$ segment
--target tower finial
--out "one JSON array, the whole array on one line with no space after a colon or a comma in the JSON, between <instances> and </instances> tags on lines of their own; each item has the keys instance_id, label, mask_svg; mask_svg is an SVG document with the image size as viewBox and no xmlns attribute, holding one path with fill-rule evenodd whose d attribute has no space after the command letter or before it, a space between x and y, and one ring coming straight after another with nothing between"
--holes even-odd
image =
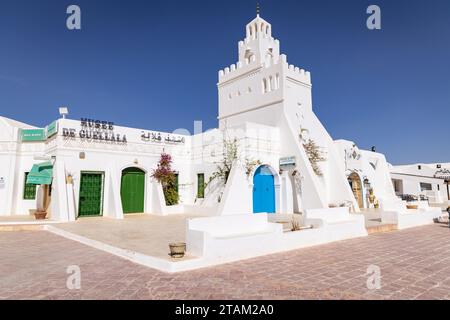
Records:
<instances>
[{"instance_id":1,"label":"tower finial","mask_svg":"<svg viewBox=\"0 0 450 320\"><path fill-rule=\"evenodd\" d=\"M260 13L260 6L259 2L257 2L256 7L256 13L258 17Z\"/></svg>"}]
</instances>

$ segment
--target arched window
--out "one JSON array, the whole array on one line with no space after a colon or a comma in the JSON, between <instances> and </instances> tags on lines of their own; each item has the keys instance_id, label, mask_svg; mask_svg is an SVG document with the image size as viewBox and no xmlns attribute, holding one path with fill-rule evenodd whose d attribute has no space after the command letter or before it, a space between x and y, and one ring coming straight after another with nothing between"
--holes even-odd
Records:
<instances>
[{"instance_id":1,"label":"arched window","mask_svg":"<svg viewBox=\"0 0 450 320\"><path fill-rule=\"evenodd\" d=\"M263 91L261 92L266 93L268 92L268 87L266 78L264 78L262 82L263 86L262 84Z\"/></svg>"},{"instance_id":2,"label":"arched window","mask_svg":"<svg viewBox=\"0 0 450 320\"><path fill-rule=\"evenodd\" d=\"M274 87L273 78L271 75L269 78L268 87L268 91L270 91L274 90Z\"/></svg>"},{"instance_id":3,"label":"arched window","mask_svg":"<svg viewBox=\"0 0 450 320\"><path fill-rule=\"evenodd\" d=\"M276 84L276 89L279 89L280 87L280 78L278 72L276 75L275 86Z\"/></svg>"}]
</instances>

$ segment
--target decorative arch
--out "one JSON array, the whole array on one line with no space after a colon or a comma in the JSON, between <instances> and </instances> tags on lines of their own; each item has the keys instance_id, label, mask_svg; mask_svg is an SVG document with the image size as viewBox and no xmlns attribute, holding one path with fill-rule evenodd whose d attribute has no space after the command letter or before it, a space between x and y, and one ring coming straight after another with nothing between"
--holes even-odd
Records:
<instances>
[{"instance_id":1,"label":"decorative arch","mask_svg":"<svg viewBox=\"0 0 450 320\"><path fill-rule=\"evenodd\" d=\"M360 209L364 208L364 197L363 186L363 182L360 176L356 171L352 171L348 176L347 178L355 198L357 202Z\"/></svg>"},{"instance_id":2,"label":"decorative arch","mask_svg":"<svg viewBox=\"0 0 450 320\"><path fill-rule=\"evenodd\" d=\"M142 166L138 164L134 163L129 163L129 164L121 166L120 169L121 172L128 168L136 168L142 171L146 174L148 173L148 170Z\"/></svg>"}]
</instances>

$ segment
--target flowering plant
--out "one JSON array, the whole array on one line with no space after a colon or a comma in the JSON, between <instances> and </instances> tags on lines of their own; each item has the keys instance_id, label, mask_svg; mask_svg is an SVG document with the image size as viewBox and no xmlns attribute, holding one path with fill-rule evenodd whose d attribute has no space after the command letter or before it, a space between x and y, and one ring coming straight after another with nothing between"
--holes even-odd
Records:
<instances>
[{"instance_id":1,"label":"flowering plant","mask_svg":"<svg viewBox=\"0 0 450 320\"><path fill-rule=\"evenodd\" d=\"M156 179L162 186L165 198L166 204L169 205L173 205L177 204L179 199L176 175L176 173L171 167L173 161L171 155L164 153L162 153L156 169L154 169L152 174L152 178Z\"/></svg>"}]
</instances>

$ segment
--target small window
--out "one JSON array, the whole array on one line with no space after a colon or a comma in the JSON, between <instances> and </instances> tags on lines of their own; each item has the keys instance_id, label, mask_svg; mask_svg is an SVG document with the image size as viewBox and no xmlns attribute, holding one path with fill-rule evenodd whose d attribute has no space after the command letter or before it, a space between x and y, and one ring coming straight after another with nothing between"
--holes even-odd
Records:
<instances>
[{"instance_id":1,"label":"small window","mask_svg":"<svg viewBox=\"0 0 450 320\"><path fill-rule=\"evenodd\" d=\"M175 173L175 184L174 182L175 186L175 189L178 195L179 191L179 174L177 173Z\"/></svg>"},{"instance_id":2,"label":"small window","mask_svg":"<svg viewBox=\"0 0 450 320\"><path fill-rule=\"evenodd\" d=\"M421 170L422 167L420 166L422 165L418 165L418 170Z\"/></svg>"},{"instance_id":3,"label":"small window","mask_svg":"<svg viewBox=\"0 0 450 320\"><path fill-rule=\"evenodd\" d=\"M420 183L420 188L422 192L425 191L432 191L432 185L429 183Z\"/></svg>"},{"instance_id":4,"label":"small window","mask_svg":"<svg viewBox=\"0 0 450 320\"><path fill-rule=\"evenodd\" d=\"M29 172L25 172L24 182L24 186L23 199L26 200L35 200L36 198L36 185L32 184L27 184L26 182Z\"/></svg>"},{"instance_id":5,"label":"small window","mask_svg":"<svg viewBox=\"0 0 450 320\"><path fill-rule=\"evenodd\" d=\"M264 78L263 81L263 93L267 93L269 91L268 87L268 83L266 78Z\"/></svg>"},{"instance_id":6,"label":"small window","mask_svg":"<svg viewBox=\"0 0 450 320\"><path fill-rule=\"evenodd\" d=\"M403 193L403 182L402 180L392 179L392 180L394 187L395 193L398 195Z\"/></svg>"},{"instance_id":7,"label":"small window","mask_svg":"<svg viewBox=\"0 0 450 320\"><path fill-rule=\"evenodd\" d=\"M438 168L436 169L441 169L441 165L439 164L438 163L436 167Z\"/></svg>"},{"instance_id":8,"label":"small window","mask_svg":"<svg viewBox=\"0 0 450 320\"><path fill-rule=\"evenodd\" d=\"M204 198L205 188L204 178L204 174L202 173L198 174L197 175L197 198L201 199Z\"/></svg>"},{"instance_id":9,"label":"small window","mask_svg":"<svg viewBox=\"0 0 450 320\"><path fill-rule=\"evenodd\" d=\"M437 184L437 190L440 191L440 186L441 185Z\"/></svg>"}]
</instances>

